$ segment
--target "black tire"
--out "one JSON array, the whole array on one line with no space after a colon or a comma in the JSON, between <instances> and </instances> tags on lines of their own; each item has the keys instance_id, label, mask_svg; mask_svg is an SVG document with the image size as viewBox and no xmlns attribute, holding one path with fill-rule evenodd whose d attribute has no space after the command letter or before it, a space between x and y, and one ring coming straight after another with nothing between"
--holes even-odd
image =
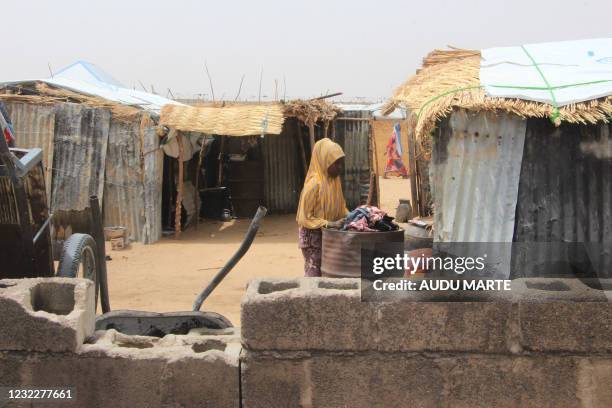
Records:
<instances>
[{"instance_id":1,"label":"black tire","mask_svg":"<svg viewBox=\"0 0 612 408\"><path fill-rule=\"evenodd\" d=\"M64 243L60 258L57 274L58 277L81 278L85 278L94 282L95 288L95 303L97 308L99 285L98 260L96 244L92 236L85 234L77 233L70 236Z\"/></svg>"}]
</instances>

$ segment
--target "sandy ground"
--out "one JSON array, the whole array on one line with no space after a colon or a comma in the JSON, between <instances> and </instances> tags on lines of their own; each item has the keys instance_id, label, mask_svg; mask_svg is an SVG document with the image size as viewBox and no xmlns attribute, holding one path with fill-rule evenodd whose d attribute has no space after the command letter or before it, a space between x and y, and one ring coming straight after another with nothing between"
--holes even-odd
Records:
<instances>
[{"instance_id":1,"label":"sandy ground","mask_svg":"<svg viewBox=\"0 0 612 408\"><path fill-rule=\"evenodd\" d=\"M113 259L108 262L110 302L113 310L126 309L162 312L191 310L193 302L199 293L237 249L249 225L250 220L234 220L226 223L209 221L201 223L197 231L192 228L183 233L180 239L165 238L152 245L132 244L130 248L122 251L106 251ZM250 250L204 303L201 310L218 312L229 318L236 325L240 325L240 302L248 281L256 277L298 277L303 275L303 260L301 252L297 247L297 228L294 214L284 215L271 215L266 217ZM399 198L409 198L409 180L395 179L380 179L381 207L393 216Z\"/></svg>"}]
</instances>

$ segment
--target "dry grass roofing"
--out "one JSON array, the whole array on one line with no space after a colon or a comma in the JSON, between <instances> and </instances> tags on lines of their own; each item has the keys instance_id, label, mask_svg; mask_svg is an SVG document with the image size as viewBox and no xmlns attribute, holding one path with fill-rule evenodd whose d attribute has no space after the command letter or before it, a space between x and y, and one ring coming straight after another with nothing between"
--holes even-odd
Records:
<instances>
[{"instance_id":1,"label":"dry grass roofing","mask_svg":"<svg viewBox=\"0 0 612 408\"><path fill-rule=\"evenodd\" d=\"M552 118L557 126L563 121L572 123L591 124L607 120L612 114L612 96L563 106L556 109L552 105L519 99L488 97L481 86L479 77L481 56L480 51L461 49L450 50L435 50L424 58L422 68L399 87L383 109L384 114L390 113L397 107L403 107L411 112L416 137L420 138L429 134L436 127L436 122L450 114L453 109L460 108L472 111L503 111L512 113L521 117Z\"/></svg>"},{"instance_id":2,"label":"dry grass roofing","mask_svg":"<svg viewBox=\"0 0 612 408\"><path fill-rule=\"evenodd\" d=\"M219 107L215 106L192 106L166 105L161 109L160 124L183 131L193 131L213 135L236 136L251 136L265 134L281 134L284 118L282 104L244 104Z\"/></svg>"},{"instance_id":3,"label":"dry grass roofing","mask_svg":"<svg viewBox=\"0 0 612 408\"><path fill-rule=\"evenodd\" d=\"M199 132L213 135L236 136L249 136L265 134L280 134L285 118L293 117L307 124L314 124L319 121L332 121L342 109L323 100L294 100L285 103L281 102L267 103L218 103L196 106L165 105L162 109L159 124L179 130Z\"/></svg>"},{"instance_id":4,"label":"dry grass roofing","mask_svg":"<svg viewBox=\"0 0 612 408\"><path fill-rule=\"evenodd\" d=\"M0 89L0 100L22 102L40 104L54 104L64 102L69 102L81 104L94 108L108 108L112 113L114 118L118 120L127 122L132 121L139 117L142 110L140 108L111 101L100 97L87 95L62 88L58 88L52 87L43 82L32 82L30 83L25 83Z\"/></svg>"}]
</instances>

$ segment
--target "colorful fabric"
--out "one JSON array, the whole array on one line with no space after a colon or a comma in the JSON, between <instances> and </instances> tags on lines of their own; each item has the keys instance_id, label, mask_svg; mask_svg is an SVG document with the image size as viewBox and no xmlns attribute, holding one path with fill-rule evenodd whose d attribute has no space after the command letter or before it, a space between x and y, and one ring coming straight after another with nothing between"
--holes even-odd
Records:
<instances>
[{"instance_id":1,"label":"colorful fabric","mask_svg":"<svg viewBox=\"0 0 612 408\"><path fill-rule=\"evenodd\" d=\"M321 269L320 271L322 252L322 233L320 229L314 230L300 227L298 232L299 238L298 245L301 250L304 257L305 264L304 267L304 277L316 277L321 276Z\"/></svg>"},{"instance_id":2,"label":"colorful fabric","mask_svg":"<svg viewBox=\"0 0 612 408\"><path fill-rule=\"evenodd\" d=\"M400 124L395 124L392 135L387 145L385 154L388 158L385 168L385 173L393 172L398 173L403 176L408 176L408 172L405 166L402 161L401 157L403 150L401 143L400 130Z\"/></svg>"},{"instance_id":3,"label":"colorful fabric","mask_svg":"<svg viewBox=\"0 0 612 408\"><path fill-rule=\"evenodd\" d=\"M6 122L6 126L2 125L2 132L8 145L11 146L14 144L15 140L14 132L11 120L5 106L3 102L0 101L0 113L3 117L5 122Z\"/></svg>"},{"instance_id":4,"label":"colorful fabric","mask_svg":"<svg viewBox=\"0 0 612 408\"><path fill-rule=\"evenodd\" d=\"M391 231L399 229L398 225L393 222L393 218L388 216L383 210L373 206L362 205L348 214L345 219L342 228L344 230L367 232L386 231Z\"/></svg>"},{"instance_id":5,"label":"colorful fabric","mask_svg":"<svg viewBox=\"0 0 612 408\"><path fill-rule=\"evenodd\" d=\"M341 146L327 138L324 138L315 143L309 167L300 197L296 220L299 226L315 230L326 226L328 221L336 221L344 217L348 212L342 190L340 177L329 177L327 170L337 160L345 156Z\"/></svg>"}]
</instances>

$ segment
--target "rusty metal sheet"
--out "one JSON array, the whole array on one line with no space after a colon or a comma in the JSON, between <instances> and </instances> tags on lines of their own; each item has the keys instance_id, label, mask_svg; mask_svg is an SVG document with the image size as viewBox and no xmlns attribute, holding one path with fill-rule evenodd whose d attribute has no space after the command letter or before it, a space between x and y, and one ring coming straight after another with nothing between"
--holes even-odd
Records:
<instances>
[{"instance_id":1,"label":"rusty metal sheet","mask_svg":"<svg viewBox=\"0 0 612 408\"><path fill-rule=\"evenodd\" d=\"M142 229L145 222L144 211L143 171L141 161L140 123L136 122L126 122L111 120L110 124L105 169L103 217L105 226L122 226L127 227L129 237L134 240L141 240Z\"/></svg>"},{"instance_id":2,"label":"rusty metal sheet","mask_svg":"<svg viewBox=\"0 0 612 408\"><path fill-rule=\"evenodd\" d=\"M612 124L588 125L564 124L557 128L546 119L528 119L527 132L518 195L515 237L515 242L560 243L585 243L583 250L590 253L590 259L599 276L612 276L612 181ZM519 250L513 257L515 276L530 276L546 272L546 265L550 266L550 273L561 273L560 258L565 258L568 249L561 246L539 244L535 245L518 245Z\"/></svg>"},{"instance_id":3,"label":"rusty metal sheet","mask_svg":"<svg viewBox=\"0 0 612 408\"><path fill-rule=\"evenodd\" d=\"M344 174L342 179L343 183L343 191L349 210L367 202L369 188L371 167L369 150L371 133L370 122L371 112L367 111L344 111L335 122L335 136L336 140L343 148L345 153ZM356 119L365 119L363 120L343 120L343 118Z\"/></svg>"},{"instance_id":4,"label":"rusty metal sheet","mask_svg":"<svg viewBox=\"0 0 612 408\"><path fill-rule=\"evenodd\" d=\"M49 201L52 183L52 169L54 150L54 141L55 111L54 106L48 105L41 105L8 101L5 104L9 113L15 133L16 139L16 146L22 148L33 148L37 147L43 149L43 164L45 171L45 179L47 199Z\"/></svg>"},{"instance_id":5,"label":"rusty metal sheet","mask_svg":"<svg viewBox=\"0 0 612 408\"><path fill-rule=\"evenodd\" d=\"M142 132L143 140L144 175L143 179L144 199L144 216L145 220L141 234L141 241L146 244L158 241L162 235L162 192L164 155L160 147L159 142L154 123L148 122L144 127L144 132Z\"/></svg>"},{"instance_id":6,"label":"rusty metal sheet","mask_svg":"<svg viewBox=\"0 0 612 408\"><path fill-rule=\"evenodd\" d=\"M290 130L295 128L293 121L288 121L280 135L269 135L264 137L262 147L263 151L264 169L264 194L266 206L271 212L291 212L296 210L301 188L298 156L299 152L297 140L295 136Z\"/></svg>"},{"instance_id":7,"label":"rusty metal sheet","mask_svg":"<svg viewBox=\"0 0 612 408\"><path fill-rule=\"evenodd\" d=\"M89 196L96 195L103 201L105 165L111 114L108 109L88 108L78 104L64 103L56 106L55 123L55 150L53 164L52 202L51 206L54 211L81 211L89 207Z\"/></svg>"},{"instance_id":8,"label":"rusty metal sheet","mask_svg":"<svg viewBox=\"0 0 612 408\"><path fill-rule=\"evenodd\" d=\"M122 226L127 227L130 238L144 243L151 243L157 241L161 236L161 197L163 162L163 154L159 146L159 139L156 134L154 124L145 117L144 122L138 121L128 123L121 121L111 120L109 132L108 151L106 155L103 216L105 226Z\"/></svg>"},{"instance_id":9,"label":"rusty metal sheet","mask_svg":"<svg viewBox=\"0 0 612 408\"><path fill-rule=\"evenodd\" d=\"M510 114L478 113L468 112L460 110L453 113L439 125L434 136L430 173L435 212L434 242L512 242L514 228L515 214L526 126L526 121Z\"/></svg>"}]
</instances>

